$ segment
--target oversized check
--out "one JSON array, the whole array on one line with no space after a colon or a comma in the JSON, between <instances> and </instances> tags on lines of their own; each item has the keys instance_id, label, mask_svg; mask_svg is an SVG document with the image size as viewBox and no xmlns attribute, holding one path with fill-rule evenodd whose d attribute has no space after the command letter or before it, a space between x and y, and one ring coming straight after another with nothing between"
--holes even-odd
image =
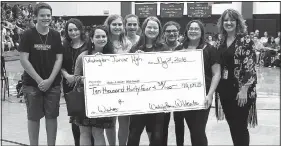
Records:
<instances>
[{"instance_id":1,"label":"oversized check","mask_svg":"<svg viewBox=\"0 0 281 146\"><path fill-rule=\"evenodd\" d=\"M175 111L196 110L205 109L204 103L205 99L205 86L203 58L203 50L194 50L192 51L160 52L155 53L121 54L87 55L83 57L83 67L85 79L84 83L85 99L86 115L91 118L98 117L105 117L114 116L164 112Z\"/></svg>"}]
</instances>

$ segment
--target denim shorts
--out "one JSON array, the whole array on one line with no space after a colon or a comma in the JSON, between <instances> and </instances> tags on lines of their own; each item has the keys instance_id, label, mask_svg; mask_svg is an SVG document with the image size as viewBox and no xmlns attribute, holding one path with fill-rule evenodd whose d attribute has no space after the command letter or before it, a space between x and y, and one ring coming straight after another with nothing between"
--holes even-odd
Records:
<instances>
[{"instance_id":1,"label":"denim shorts","mask_svg":"<svg viewBox=\"0 0 281 146\"><path fill-rule=\"evenodd\" d=\"M23 85L23 92L26 103L27 109L27 114L28 120L37 121L44 117L44 115L46 119L54 119L58 117L59 115L60 100L61 90L60 86L50 87L50 89L45 92L39 91L41 90L37 87Z\"/></svg>"}]
</instances>

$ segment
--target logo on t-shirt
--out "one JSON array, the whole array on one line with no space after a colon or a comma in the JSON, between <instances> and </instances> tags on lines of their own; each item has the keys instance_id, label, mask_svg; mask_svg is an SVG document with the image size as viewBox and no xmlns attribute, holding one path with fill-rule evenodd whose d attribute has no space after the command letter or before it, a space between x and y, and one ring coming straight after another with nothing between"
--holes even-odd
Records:
<instances>
[{"instance_id":1,"label":"logo on t-shirt","mask_svg":"<svg viewBox=\"0 0 281 146\"><path fill-rule=\"evenodd\" d=\"M51 49L51 45L39 44L34 44L34 48L37 50L50 50Z\"/></svg>"}]
</instances>

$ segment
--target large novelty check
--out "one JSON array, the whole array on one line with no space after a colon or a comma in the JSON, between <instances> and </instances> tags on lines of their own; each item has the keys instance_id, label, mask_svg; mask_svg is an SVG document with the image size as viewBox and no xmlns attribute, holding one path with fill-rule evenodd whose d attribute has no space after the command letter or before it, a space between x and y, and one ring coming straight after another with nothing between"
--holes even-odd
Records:
<instances>
[{"instance_id":1,"label":"large novelty check","mask_svg":"<svg viewBox=\"0 0 281 146\"><path fill-rule=\"evenodd\" d=\"M98 117L104 117L126 115L166 112L173 111L196 110L205 109L204 103L205 99L205 82L204 75L203 54L203 50L195 50L191 51L162 52L152 53L126 54L95 55L87 55L83 57L83 67L85 79L84 83L85 99L86 115L91 118Z\"/></svg>"}]
</instances>

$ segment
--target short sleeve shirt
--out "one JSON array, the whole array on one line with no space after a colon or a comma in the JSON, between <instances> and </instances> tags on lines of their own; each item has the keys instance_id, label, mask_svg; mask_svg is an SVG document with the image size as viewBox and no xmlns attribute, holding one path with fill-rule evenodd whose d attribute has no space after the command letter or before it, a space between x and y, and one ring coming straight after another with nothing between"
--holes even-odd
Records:
<instances>
[{"instance_id":1,"label":"short sleeve shirt","mask_svg":"<svg viewBox=\"0 0 281 146\"><path fill-rule=\"evenodd\" d=\"M60 37L60 34L56 31L52 29L49 29L49 31L47 35L43 35L38 32L35 27L30 29L29 29L24 32L21 38L19 46L19 51L29 53L29 61L39 76L44 80L49 78L52 72L56 60L56 56L57 54L61 54L63 53L63 49ZM23 83L24 85L33 86L37 87L38 85L36 81L25 71L24 70L23 79ZM53 82L52 86L55 86L60 85L61 78L61 74L59 72Z\"/></svg>"},{"instance_id":2,"label":"short sleeve shirt","mask_svg":"<svg viewBox=\"0 0 281 146\"><path fill-rule=\"evenodd\" d=\"M211 85L212 77L212 66L217 63L217 64L221 64L221 60L220 59L219 54L216 48L207 43L200 45L196 48L199 49L203 49L204 67L205 77L206 93L207 94ZM176 50L179 50L184 49L183 45L181 45L177 47Z\"/></svg>"}]
</instances>

